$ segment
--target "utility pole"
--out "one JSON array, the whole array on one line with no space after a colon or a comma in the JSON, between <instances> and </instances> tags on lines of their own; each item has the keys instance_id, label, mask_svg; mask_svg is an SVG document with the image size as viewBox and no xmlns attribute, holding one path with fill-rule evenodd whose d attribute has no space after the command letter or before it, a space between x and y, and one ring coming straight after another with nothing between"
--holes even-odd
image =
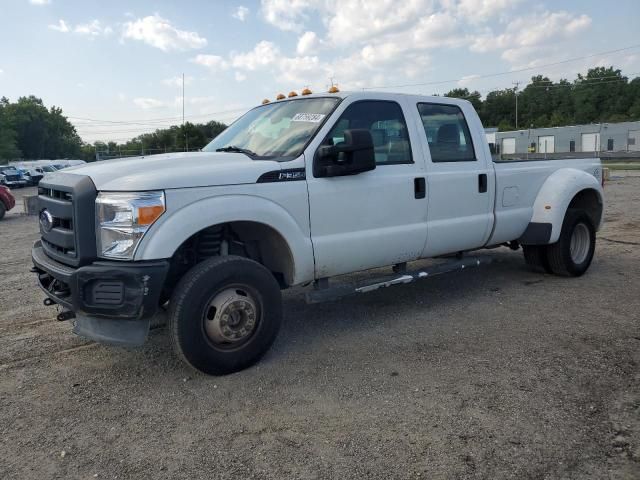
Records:
<instances>
[{"instance_id":1,"label":"utility pole","mask_svg":"<svg viewBox=\"0 0 640 480\"><path fill-rule=\"evenodd\" d=\"M185 76L183 72L182 77L182 124L184 132L185 142L185 150L186 152L188 148L187 145L187 135L185 127Z\"/></svg>"},{"instance_id":2,"label":"utility pole","mask_svg":"<svg viewBox=\"0 0 640 480\"><path fill-rule=\"evenodd\" d=\"M516 82L512 82L515 86L514 90L515 94L515 129L518 130L518 89L521 82L519 81L514 81Z\"/></svg>"}]
</instances>

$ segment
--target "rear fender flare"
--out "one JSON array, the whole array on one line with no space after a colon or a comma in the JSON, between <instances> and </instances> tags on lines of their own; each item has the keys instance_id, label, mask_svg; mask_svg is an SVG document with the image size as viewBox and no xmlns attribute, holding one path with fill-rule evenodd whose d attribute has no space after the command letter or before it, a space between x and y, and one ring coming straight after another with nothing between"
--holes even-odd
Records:
<instances>
[{"instance_id":1,"label":"rear fender flare","mask_svg":"<svg viewBox=\"0 0 640 480\"><path fill-rule=\"evenodd\" d=\"M544 225L548 231L548 225L552 226L548 240L541 242L529 242L524 238L520 241L525 244L547 243L551 244L558 241L567 209L573 198L580 192L584 190L594 190L597 194L600 203L604 210L604 198L602 185L595 176L575 168L562 168L549 176L538 193L533 208L533 214L527 231L538 225ZM594 226L599 229L602 222L603 215L601 215L598 224Z\"/></svg>"}]
</instances>

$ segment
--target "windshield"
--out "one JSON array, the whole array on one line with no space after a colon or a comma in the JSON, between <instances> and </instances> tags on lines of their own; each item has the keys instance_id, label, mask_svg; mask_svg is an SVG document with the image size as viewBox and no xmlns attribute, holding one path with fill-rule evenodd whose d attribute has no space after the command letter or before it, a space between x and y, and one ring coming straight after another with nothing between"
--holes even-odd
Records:
<instances>
[{"instance_id":1,"label":"windshield","mask_svg":"<svg viewBox=\"0 0 640 480\"><path fill-rule=\"evenodd\" d=\"M53 172L57 171L54 167L50 166L43 166L42 169L45 172Z\"/></svg>"},{"instance_id":2,"label":"windshield","mask_svg":"<svg viewBox=\"0 0 640 480\"><path fill-rule=\"evenodd\" d=\"M225 151L245 153L253 158L275 158L284 160L294 158L300 155L304 147L320 127L325 119L334 109L341 99L335 98L313 98L274 102L251 110L235 122L205 147L202 151Z\"/></svg>"}]
</instances>

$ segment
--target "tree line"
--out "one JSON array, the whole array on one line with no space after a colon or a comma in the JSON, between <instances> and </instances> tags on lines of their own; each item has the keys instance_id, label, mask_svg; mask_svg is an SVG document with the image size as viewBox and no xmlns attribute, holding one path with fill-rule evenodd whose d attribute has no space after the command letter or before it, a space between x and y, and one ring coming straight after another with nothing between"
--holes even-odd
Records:
<instances>
[{"instance_id":1,"label":"tree line","mask_svg":"<svg viewBox=\"0 0 640 480\"><path fill-rule=\"evenodd\" d=\"M97 142L92 145L84 146L87 151L85 156L96 155L101 159L127 156L196 150L202 148L226 128L226 124L214 120L203 124L196 124L186 121L184 125L155 130L155 132L142 134L124 143L110 142Z\"/></svg>"},{"instance_id":2,"label":"tree line","mask_svg":"<svg viewBox=\"0 0 640 480\"><path fill-rule=\"evenodd\" d=\"M77 158L81 153L82 141L75 128L62 113L62 109L55 106L49 108L45 107L42 100L34 96L19 97L18 102L12 103L5 97L0 98L0 159L40 159Z\"/></svg>"},{"instance_id":3,"label":"tree line","mask_svg":"<svg viewBox=\"0 0 640 480\"><path fill-rule=\"evenodd\" d=\"M458 88L450 91L444 96L468 99L477 110L485 127L498 127L500 131L513 130L516 126L516 95L518 104L518 117L517 124L519 129L550 127L606 122L616 122L640 120L640 76L630 80L618 69L601 67L589 69L586 75L579 74L572 83L565 79L554 82L547 77L540 75L533 76L530 83L519 92L516 87L492 91L483 99L478 91L471 92L466 88Z\"/></svg>"},{"instance_id":4,"label":"tree line","mask_svg":"<svg viewBox=\"0 0 640 480\"><path fill-rule=\"evenodd\" d=\"M474 106L486 127L496 126L502 131L515 129L516 124L522 129L581 124L640 120L640 76L630 80L618 69L611 67L595 67L571 82L563 78L556 83L543 75L535 75L524 89L510 88L489 92L483 100L481 93L464 88L457 88L447 92L444 96L468 99ZM80 158L88 161L113 157L200 149L226 128L226 124L212 120L207 123L196 124L189 122L137 136L124 143L110 142L85 143L59 107L47 108L39 97L20 97L14 104L5 97L0 98L0 160ZM518 105L518 114L516 123L516 96Z\"/></svg>"}]
</instances>

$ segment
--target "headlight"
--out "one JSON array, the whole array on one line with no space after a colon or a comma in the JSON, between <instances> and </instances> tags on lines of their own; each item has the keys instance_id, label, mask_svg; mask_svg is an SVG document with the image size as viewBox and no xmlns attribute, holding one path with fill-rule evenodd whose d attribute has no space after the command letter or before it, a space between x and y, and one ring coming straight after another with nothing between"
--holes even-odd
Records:
<instances>
[{"instance_id":1,"label":"headlight","mask_svg":"<svg viewBox=\"0 0 640 480\"><path fill-rule=\"evenodd\" d=\"M125 260L132 260L136 249L141 239L148 229L165 211L165 201L164 192L159 191L151 192L104 192L99 194L96 200L96 216L98 224L97 241L97 247L98 255L104 257Z\"/></svg>"}]
</instances>

